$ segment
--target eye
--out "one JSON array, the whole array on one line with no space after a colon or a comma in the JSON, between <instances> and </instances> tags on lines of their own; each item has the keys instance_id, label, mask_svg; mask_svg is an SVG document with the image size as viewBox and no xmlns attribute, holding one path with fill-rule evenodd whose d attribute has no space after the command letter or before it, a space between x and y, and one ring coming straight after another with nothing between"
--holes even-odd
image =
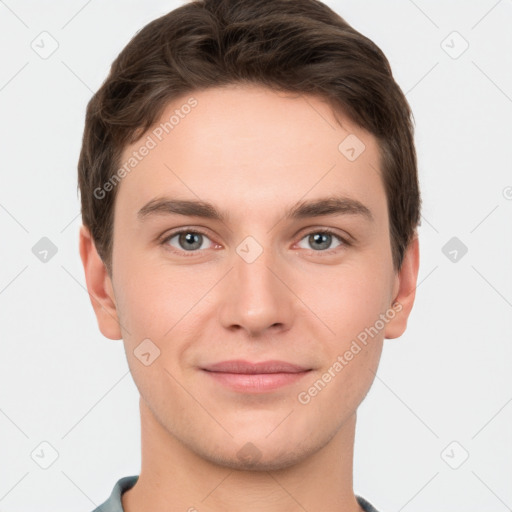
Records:
<instances>
[{"instance_id":1,"label":"eye","mask_svg":"<svg viewBox=\"0 0 512 512\"><path fill-rule=\"evenodd\" d=\"M349 245L347 241L340 236L329 230L322 230L312 231L304 236L299 243L299 247L307 249L313 248L314 251L321 252L329 252L328 249L334 249L342 245ZM311 246L309 247L302 245L304 241ZM332 245L333 241L338 243L333 248Z\"/></svg>"},{"instance_id":2,"label":"eye","mask_svg":"<svg viewBox=\"0 0 512 512\"><path fill-rule=\"evenodd\" d=\"M201 249L208 249L213 247L213 243L206 234L198 231L188 230L181 230L166 237L162 242L162 244L171 246L179 251L195 252Z\"/></svg>"}]
</instances>

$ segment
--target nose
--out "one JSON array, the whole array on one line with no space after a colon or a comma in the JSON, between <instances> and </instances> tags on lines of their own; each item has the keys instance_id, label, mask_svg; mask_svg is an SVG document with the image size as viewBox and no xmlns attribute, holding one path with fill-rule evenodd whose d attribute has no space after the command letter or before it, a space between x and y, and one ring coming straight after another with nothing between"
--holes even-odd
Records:
<instances>
[{"instance_id":1,"label":"nose","mask_svg":"<svg viewBox=\"0 0 512 512\"><path fill-rule=\"evenodd\" d=\"M242 330L250 337L265 336L290 329L293 320L294 296L289 287L290 276L286 269L285 261L278 258L270 248L266 248L253 260L244 256L243 250L233 255L233 268L223 281L222 297L220 301L220 321L223 327L231 331Z\"/></svg>"}]
</instances>

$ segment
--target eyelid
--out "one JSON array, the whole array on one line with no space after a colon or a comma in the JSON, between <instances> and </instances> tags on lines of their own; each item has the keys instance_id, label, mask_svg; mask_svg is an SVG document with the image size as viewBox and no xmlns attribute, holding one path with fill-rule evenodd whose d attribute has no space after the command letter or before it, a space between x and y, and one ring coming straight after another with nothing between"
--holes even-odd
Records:
<instances>
[{"instance_id":1,"label":"eyelid","mask_svg":"<svg viewBox=\"0 0 512 512\"><path fill-rule=\"evenodd\" d=\"M210 236L208 232L205 228L193 226L183 226L178 228L172 229L165 232L157 238L162 242L166 241L170 238L178 234L184 233L198 233L206 236L210 238Z\"/></svg>"},{"instance_id":2,"label":"eyelid","mask_svg":"<svg viewBox=\"0 0 512 512\"><path fill-rule=\"evenodd\" d=\"M316 233L325 233L330 234L336 237L340 240L347 245L352 245L356 241L350 234L345 231L320 225L314 226L309 226L300 230L296 236L299 237L299 241L303 239L306 236Z\"/></svg>"}]
</instances>

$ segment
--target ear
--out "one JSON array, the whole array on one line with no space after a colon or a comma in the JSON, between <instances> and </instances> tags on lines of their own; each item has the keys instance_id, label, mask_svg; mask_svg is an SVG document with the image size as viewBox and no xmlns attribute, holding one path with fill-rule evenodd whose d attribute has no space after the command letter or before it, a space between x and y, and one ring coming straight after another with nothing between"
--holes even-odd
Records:
<instances>
[{"instance_id":1,"label":"ear","mask_svg":"<svg viewBox=\"0 0 512 512\"><path fill-rule=\"evenodd\" d=\"M403 334L407 326L407 320L414 304L419 265L419 241L416 233L413 239L405 251L403 261L399 272L397 273L394 292L393 308L397 314L387 324L385 330L385 338L390 339L397 338Z\"/></svg>"},{"instance_id":2,"label":"ear","mask_svg":"<svg viewBox=\"0 0 512 512\"><path fill-rule=\"evenodd\" d=\"M122 338L120 329L112 283L107 271L105 265L99 256L89 230L83 224L80 229L79 240L79 244L80 254L84 269L87 288L90 298L97 320L100 331L106 337L110 339L117 340Z\"/></svg>"}]
</instances>

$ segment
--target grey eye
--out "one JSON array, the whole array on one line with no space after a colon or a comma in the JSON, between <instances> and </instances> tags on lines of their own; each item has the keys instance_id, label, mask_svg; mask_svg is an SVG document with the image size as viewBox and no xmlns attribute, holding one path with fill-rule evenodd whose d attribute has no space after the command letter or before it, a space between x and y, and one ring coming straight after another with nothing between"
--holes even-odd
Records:
<instances>
[{"instance_id":1,"label":"grey eye","mask_svg":"<svg viewBox=\"0 0 512 512\"><path fill-rule=\"evenodd\" d=\"M310 249L322 251L328 249L332 249L342 244L341 238L333 234L326 232L319 231L317 232L313 232L307 235L299 242L299 246L306 249ZM338 245L332 247L331 244L338 238ZM309 247L300 245L305 239Z\"/></svg>"},{"instance_id":2,"label":"grey eye","mask_svg":"<svg viewBox=\"0 0 512 512\"><path fill-rule=\"evenodd\" d=\"M183 232L176 233L168 238L168 243L173 247L180 250L189 251L195 251L199 249L204 249L210 247L204 245L207 241L211 243L207 236L197 232L191 231L181 231Z\"/></svg>"}]
</instances>

